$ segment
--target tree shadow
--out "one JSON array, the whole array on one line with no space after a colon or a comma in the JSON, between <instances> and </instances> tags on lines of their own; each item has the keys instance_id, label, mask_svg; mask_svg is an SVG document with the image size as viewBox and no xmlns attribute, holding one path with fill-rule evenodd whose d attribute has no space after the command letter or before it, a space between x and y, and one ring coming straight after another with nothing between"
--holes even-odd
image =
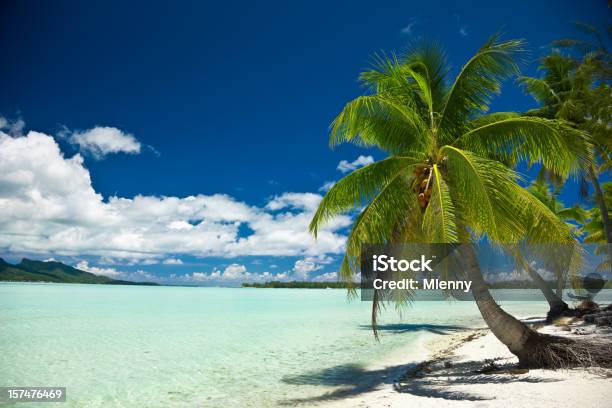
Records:
<instances>
[{"instance_id":1,"label":"tree shadow","mask_svg":"<svg viewBox=\"0 0 612 408\"><path fill-rule=\"evenodd\" d=\"M341 399L367 393L375 389L382 384L393 384L402 373L415 366L414 364L399 365L375 370L369 370L358 364L346 364L327 368L293 376L286 376L282 378L283 383L294 385L320 385L340 388L318 396L300 399L290 399L282 401L280 405L293 405L303 403L311 403L324 401Z\"/></svg>"},{"instance_id":2,"label":"tree shadow","mask_svg":"<svg viewBox=\"0 0 612 408\"><path fill-rule=\"evenodd\" d=\"M431 373L417 373L394 383L394 389L399 392L420 396L452 400L480 401L494 399L450 389L448 387L466 385L502 384L517 383L539 383L556 382L561 380L544 378L522 374L513 374L509 371L517 367L513 364L498 365L495 373L486 373L480 372L476 369L490 364L490 360L482 360L480 361L466 361L452 364L450 368L442 368L440 364L437 369L433 369ZM446 359L445 363L452 363L452 359Z\"/></svg>"},{"instance_id":3,"label":"tree shadow","mask_svg":"<svg viewBox=\"0 0 612 408\"><path fill-rule=\"evenodd\" d=\"M360 395L373 391L383 384L392 384L396 392L407 393L418 396L448 400L481 401L494 399L480 395L452 389L453 386L487 384L503 384L519 382L532 383L554 382L559 380L541 378L527 375L501 374L497 373L489 374L479 373L474 370L485 365L489 360L461 362L453 364L450 369L438 363L438 367L426 373L421 371L415 372L416 364L395 365L381 369L368 370L357 364L340 365L295 376L287 376L282 379L285 384L300 385L320 385L340 388L314 397L295 399L288 399L280 402L281 405L312 404L318 402L343 399ZM513 368L513 365L499 366L500 370ZM404 375L412 372L413 375Z\"/></svg>"},{"instance_id":4,"label":"tree shadow","mask_svg":"<svg viewBox=\"0 0 612 408\"><path fill-rule=\"evenodd\" d=\"M376 326L379 332L389 332L394 334L411 333L409 332L425 331L441 335L446 335L459 331L467 330L468 328L464 326L454 325L426 324L413 324L408 323L404 324L384 324ZM371 325L360 325L360 328L366 330L371 330Z\"/></svg>"}]
</instances>

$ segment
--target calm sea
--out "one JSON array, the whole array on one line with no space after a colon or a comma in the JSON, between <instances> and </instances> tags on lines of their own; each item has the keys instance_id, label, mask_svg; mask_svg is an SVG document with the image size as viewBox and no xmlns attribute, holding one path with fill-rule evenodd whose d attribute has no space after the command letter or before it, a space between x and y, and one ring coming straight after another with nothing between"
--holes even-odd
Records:
<instances>
[{"instance_id":1,"label":"calm sea","mask_svg":"<svg viewBox=\"0 0 612 408\"><path fill-rule=\"evenodd\" d=\"M320 396L340 388L358 384L376 364L384 360L392 363L400 353L416 361L424 356L423 343L428 337L457 331L465 327L483 326L473 302L416 302L400 316L395 310L387 310L381 318L381 342L376 342L369 328L370 303L357 300L348 302L345 290L206 288L0 283L0 386L67 386L67 401L61 407L266 407L282 405L293 406L298 400L309 406ZM504 302L507 310L520 316L543 315L547 309L545 302Z\"/></svg>"}]
</instances>

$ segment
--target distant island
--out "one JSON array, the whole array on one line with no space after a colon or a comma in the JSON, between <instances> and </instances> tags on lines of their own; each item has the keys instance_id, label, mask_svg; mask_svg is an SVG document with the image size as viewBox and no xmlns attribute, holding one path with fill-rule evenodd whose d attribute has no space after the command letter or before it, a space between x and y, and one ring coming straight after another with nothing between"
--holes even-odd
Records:
<instances>
[{"instance_id":1,"label":"distant island","mask_svg":"<svg viewBox=\"0 0 612 408\"><path fill-rule=\"evenodd\" d=\"M8 263L0 257L0 281L21 282L43 282L66 283L104 284L115 285L136 285L159 286L159 284L151 282L136 282L124 280L118 280L84 271L75 268L56 261L40 261L24 259L19 263L15 265Z\"/></svg>"}]
</instances>

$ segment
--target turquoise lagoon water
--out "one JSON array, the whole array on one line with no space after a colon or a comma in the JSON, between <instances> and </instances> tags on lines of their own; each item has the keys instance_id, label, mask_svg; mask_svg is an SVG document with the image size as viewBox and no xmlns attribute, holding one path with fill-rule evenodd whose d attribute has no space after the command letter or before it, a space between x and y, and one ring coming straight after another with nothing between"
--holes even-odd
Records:
<instances>
[{"instance_id":1,"label":"turquoise lagoon water","mask_svg":"<svg viewBox=\"0 0 612 408\"><path fill-rule=\"evenodd\" d=\"M348 364L359 367L351 381L358 383L361 370L401 352L417 360L423 356L423 339L436 333L451 333L459 328L483 325L473 302L416 302L400 316L393 310L385 312L381 320L381 341L377 343L368 327L371 303L356 300L348 303L345 290L158 287L0 283L0 386L67 386L67 401L62 407L249 407L293 406L296 399L308 401L336 389L343 381L334 381L335 370ZM547 309L545 302L504 302L505 309L519 316L543 315Z\"/></svg>"}]
</instances>

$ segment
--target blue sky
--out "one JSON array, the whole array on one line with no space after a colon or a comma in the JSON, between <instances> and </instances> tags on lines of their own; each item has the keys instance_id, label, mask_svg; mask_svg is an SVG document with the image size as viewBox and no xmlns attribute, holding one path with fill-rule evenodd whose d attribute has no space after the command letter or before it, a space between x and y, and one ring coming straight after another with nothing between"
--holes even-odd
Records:
<instances>
[{"instance_id":1,"label":"blue sky","mask_svg":"<svg viewBox=\"0 0 612 408\"><path fill-rule=\"evenodd\" d=\"M382 50L401 52L413 41L425 38L442 42L456 71L492 32L502 29L506 38L526 38L533 62L524 67L526 74L535 74L536 61L552 40L577 35L571 22L579 20L602 26L611 18L606 1L506 2L408 2L178 2L39 2L19 1L0 4L0 30L4 59L0 67L0 115L7 120L3 131L26 137L31 130L50 136L66 161L78 153L84 161L67 165L82 178L83 204L98 194L102 205L117 197L114 205L101 211L129 218L125 233L110 252L96 251L98 244L76 245L64 252L48 241L61 242L62 232L73 237L86 230L54 230L56 234L26 244L13 233L0 240L0 250L7 259L52 257L85 267L106 269L109 274L152 274L158 276L236 272L239 280L247 273L291 274L301 270L310 278L337 270L339 251L331 241L344 235L348 220L331 229L329 246L315 250L302 243L281 248L272 241L267 255L247 248L230 252L182 249L179 241L154 247L155 255L128 256L143 231L158 220L152 212L145 221L138 219L136 197L158 197L153 206L177 207L156 213L169 217L166 226L176 221L185 197L223 195L219 209L241 204L250 213L240 217L191 216L192 226L206 219L217 234L234 234L234 242L253 234L259 224L269 222L257 233L275 235L283 218L289 224L306 218L321 186L343 175L337 168L342 159L350 163L361 155L381 158L380 153L344 146L332 151L327 144L329 123L347 101L363 92L356 80L358 73L369 65L371 55ZM526 110L535 104L510 82L493 105L494 110ZM64 211L61 220L46 218L55 228L61 223L87 229L93 215L80 208ZM56 154L48 140L38 139L31 143L47 155ZM25 222L11 227L44 231L46 224L30 225ZM576 201L575 185L562 195L567 204ZM115 143L96 150L93 143L109 136ZM159 197L177 198L176 204L167 203ZM26 218L23 207L15 214ZM214 276L198 283L215 282ZM47 175L51 168L36 170Z\"/></svg>"}]
</instances>

